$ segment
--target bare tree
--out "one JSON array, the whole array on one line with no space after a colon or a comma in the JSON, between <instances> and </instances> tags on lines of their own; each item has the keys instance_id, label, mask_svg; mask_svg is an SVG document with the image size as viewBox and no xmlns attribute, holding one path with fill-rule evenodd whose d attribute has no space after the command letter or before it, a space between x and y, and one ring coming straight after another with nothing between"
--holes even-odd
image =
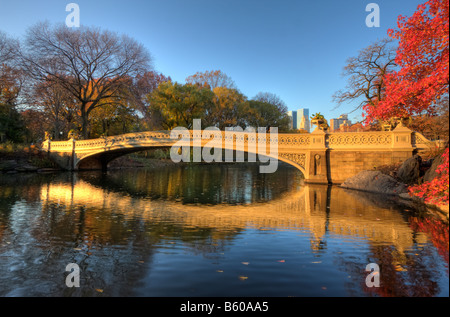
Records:
<instances>
[{"instance_id":1,"label":"bare tree","mask_svg":"<svg viewBox=\"0 0 450 317\"><path fill-rule=\"evenodd\" d=\"M17 67L17 59L16 57L20 49L19 42L9 37L4 33L0 31L0 103L14 106L18 106L18 99L22 89L25 79L24 73Z\"/></svg>"},{"instance_id":2,"label":"bare tree","mask_svg":"<svg viewBox=\"0 0 450 317\"><path fill-rule=\"evenodd\" d=\"M159 112L151 111L153 110L150 104L149 104L147 96L157 89L160 83L166 82L171 80L170 76L168 77L160 73L153 71L148 71L133 78L129 91L133 100L134 105L137 110L144 118L140 121L143 125L142 128L147 129L159 129L161 125L161 116Z\"/></svg>"},{"instance_id":3,"label":"bare tree","mask_svg":"<svg viewBox=\"0 0 450 317\"><path fill-rule=\"evenodd\" d=\"M4 33L0 31L0 65L5 64L9 64L14 61L17 53L19 49L19 45L18 41L15 40L10 38Z\"/></svg>"},{"instance_id":4,"label":"bare tree","mask_svg":"<svg viewBox=\"0 0 450 317\"><path fill-rule=\"evenodd\" d=\"M24 134L23 123L18 109L22 101L21 96L26 77L24 73L17 65L17 60L16 56L20 49L19 42L9 37L4 33L0 31L0 143L6 140L10 140L14 142L21 142Z\"/></svg>"},{"instance_id":5,"label":"bare tree","mask_svg":"<svg viewBox=\"0 0 450 317\"><path fill-rule=\"evenodd\" d=\"M84 138L89 138L89 115L95 108L105 106L124 95L120 92L128 82L128 78L149 70L151 58L147 50L140 44L126 35L121 35L108 31L103 31L97 28L83 27L76 29L70 29L63 25L52 27L47 23L40 23L28 29L25 42L25 53L20 56L24 69L31 75L34 80L51 82L68 91L78 102L78 108L82 123L82 133Z\"/></svg>"},{"instance_id":6,"label":"bare tree","mask_svg":"<svg viewBox=\"0 0 450 317\"><path fill-rule=\"evenodd\" d=\"M288 109L285 103L280 97L275 94L268 92L259 92L253 99L253 100L268 103L276 106L281 113L285 113L289 110Z\"/></svg>"},{"instance_id":7,"label":"bare tree","mask_svg":"<svg viewBox=\"0 0 450 317\"><path fill-rule=\"evenodd\" d=\"M236 86L233 80L226 74L219 70L211 71L199 72L186 78L186 83L190 84L209 85L210 89L212 90L217 87L225 87L231 89L236 89Z\"/></svg>"},{"instance_id":8,"label":"bare tree","mask_svg":"<svg viewBox=\"0 0 450 317\"><path fill-rule=\"evenodd\" d=\"M345 102L360 101L359 105L353 111L360 109L366 104L373 104L383 100L385 89L384 75L390 72L397 66L395 62L396 52L396 48L393 44L393 39L384 39L375 43L360 51L358 56L349 58L343 72L343 76L348 78L348 83L346 89L336 92L333 96L333 101L340 105Z\"/></svg>"},{"instance_id":9,"label":"bare tree","mask_svg":"<svg viewBox=\"0 0 450 317\"><path fill-rule=\"evenodd\" d=\"M63 134L66 137L69 130L74 127L73 125L76 118L77 106L77 101L74 97L68 90L61 87L58 83L46 81L42 81L37 83L30 94L27 96L28 102L31 105L45 113L50 120L55 139L59 140Z\"/></svg>"}]
</instances>

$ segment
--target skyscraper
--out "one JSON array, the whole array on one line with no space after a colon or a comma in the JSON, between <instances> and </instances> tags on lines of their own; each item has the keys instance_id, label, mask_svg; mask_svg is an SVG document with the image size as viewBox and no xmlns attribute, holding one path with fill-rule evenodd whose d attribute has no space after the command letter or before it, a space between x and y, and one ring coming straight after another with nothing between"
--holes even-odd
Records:
<instances>
[{"instance_id":1,"label":"skyscraper","mask_svg":"<svg viewBox=\"0 0 450 317\"><path fill-rule=\"evenodd\" d=\"M340 118L335 118L330 120L330 130L331 132L335 131L339 131L341 128L342 127L349 126L352 124L350 120L348 120L348 115L346 114L344 114L339 117Z\"/></svg>"},{"instance_id":2,"label":"skyscraper","mask_svg":"<svg viewBox=\"0 0 450 317\"><path fill-rule=\"evenodd\" d=\"M290 121L289 128L292 129L296 129L297 123L297 115L296 111L289 111L287 112L289 119L290 117Z\"/></svg>"},{"instance_id":3,"label":"skyscraper","mask_svg":"<svg viewBox=\"0 0 450 317\"><path fill-rule=\"evenodd\" d=\"M302 129L308 131L306 132L310 132L310 130L309 109L307 109L303 108L296 111L288 111L288 115L290 118L290 128L293 129L297 130Z\"/></svg>"},{"instance_id":4,"label":"skyscraper","mask_svg":"<svg viewBox=\"0 0 450 317\"><path fill-rule=\"evenodd\" d=\"M303 129L307 131L308 132L310 132L310 122L309 113L309 109L303 108L298 110L298 118L302 118L300 120L299 129Z\"/></svg>"}]
</instances>

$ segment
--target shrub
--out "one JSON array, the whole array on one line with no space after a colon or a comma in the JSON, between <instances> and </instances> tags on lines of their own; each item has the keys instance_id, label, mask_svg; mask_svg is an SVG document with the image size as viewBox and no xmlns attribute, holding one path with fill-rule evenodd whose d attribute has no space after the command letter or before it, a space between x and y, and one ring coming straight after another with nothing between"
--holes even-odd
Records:
<instances>
[{"instance_id":1,"label":"shrub","mask_svg":"<svg viewBox=\"0 0 450 317\"><path fill-rule=\"evenodd\" d=\"M411 196L415 196L423 199L425 203L435 204L436 205L449 203L449 148L447 147L442 155L443 159L443 163L436 169L438 176L431 181L422 183L424 184L409 187L409 191Z\"/></svg>"},{"instance_id":2,"label":"shrub","mask_svg":"<svg viewBox=\"0 0 450 317\"><path fill-rule=\"evenodd\" d=\"M168 151L162 149L158 149L154 151L153 156L156 159L166 159L170 156L168 152Z\"/></svg>"}]
</instances>

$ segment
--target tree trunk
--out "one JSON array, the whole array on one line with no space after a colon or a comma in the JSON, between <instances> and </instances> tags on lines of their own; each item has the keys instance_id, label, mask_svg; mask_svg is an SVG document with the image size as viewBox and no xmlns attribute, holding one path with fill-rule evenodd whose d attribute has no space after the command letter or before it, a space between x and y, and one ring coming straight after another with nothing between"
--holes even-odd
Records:
<instances>
[{"instance_id":1,"label":"tree trunk","mask_svg":"<svg viewBox=\"0 0 450 317\"><path fill-rule=\"evenodd\" d=\"M61 140L61 136L60 131L61 133L60 125L61 127L60 120L58 119L56 119L54 123L55 140Z\"/></svg>"},{"instance_id":2,"label":"tree trunk","mask_svg":"<svg viewBox=\"0 0 450 317\"><path fill-rule=\"evenodd\" d=\"M81 111L82 127L82 131L81 131L83 140L84 139L89 139L90 135L89 126L89 121L88 117L89 113L85 111L86 105L84 104L82 104Z\"/></svg>"}]
</instances>

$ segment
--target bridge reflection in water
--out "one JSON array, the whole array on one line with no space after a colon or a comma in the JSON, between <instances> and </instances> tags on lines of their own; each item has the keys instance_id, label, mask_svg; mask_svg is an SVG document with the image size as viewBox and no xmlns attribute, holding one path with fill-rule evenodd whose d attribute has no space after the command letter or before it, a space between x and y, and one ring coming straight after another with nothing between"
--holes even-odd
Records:
<instances>
[{"instance_id":1,"label":"bridge reflection in water","mask_svg":"<svg viewBox=\"0 0 450 317\"><path fill-rule=\"evenodd\" d=\"M158 200L138 199L123 192L110 191L95 186L82 179L75 179L73 184L59 183L50 183L47 188L43 187L41 191L41 199L46 204L61 204L72 210L79 211L79 208L86 205L99 210L120 211L120 215L128 219L139 218L145 221L164 221L183 224L184 227L216 229L222 231L242 230L249 227L260 229L278 229L311 230L311 248L317 248L325 238L326 233L362 237L373 243L388 243L401 253L416 243L425 243L427 239L422 233L413 236L411 228L403 215L394 209L373 207L384 203L374 200L380 197L368 194L358 193L336 187L306 184L300 190L283 195L272 201L247 204L230 205L226 204L210 205L209 209L202 204L184 204L176 200Z\"/></svg>"},{"instance_id":2,"label":"bridge reflection in water","mask_svg":"<svg viewBox=\"0 0 450 317\"><path fill-rule=\"evenodd\" d=\"M407 207L392 202L384 197L345 190L334 186L299 184L298 179L287 177L293 169L287 169L285 186L278 189L274 184L283 184L283 169L273 175L252 174L243 170L208 166L207 175L190 168L163 169L144 171L113 171L106 174L94 172L64 174L38 184L39 193L35 203L26 205L20 199L6 212L0 214L0 295L127 296L327 296L432 296L448 294L448 289L442 289L448 279L448 242L448 224L439 234L447 235L447 245L434 241L435 232L426 233L414 226L422 218ZM80 264L81 272L81 289L67 288L64 284L64 267L71 262ZM382 271L381 288L370 289L365 286L365 268L368 263L379 263ZM17 274L19 268L29 272L31 276ZM239 186L238 182L247 182L246 186ZM153 173L152 179L145 173Z\"/></svg>"}]
</instances>

